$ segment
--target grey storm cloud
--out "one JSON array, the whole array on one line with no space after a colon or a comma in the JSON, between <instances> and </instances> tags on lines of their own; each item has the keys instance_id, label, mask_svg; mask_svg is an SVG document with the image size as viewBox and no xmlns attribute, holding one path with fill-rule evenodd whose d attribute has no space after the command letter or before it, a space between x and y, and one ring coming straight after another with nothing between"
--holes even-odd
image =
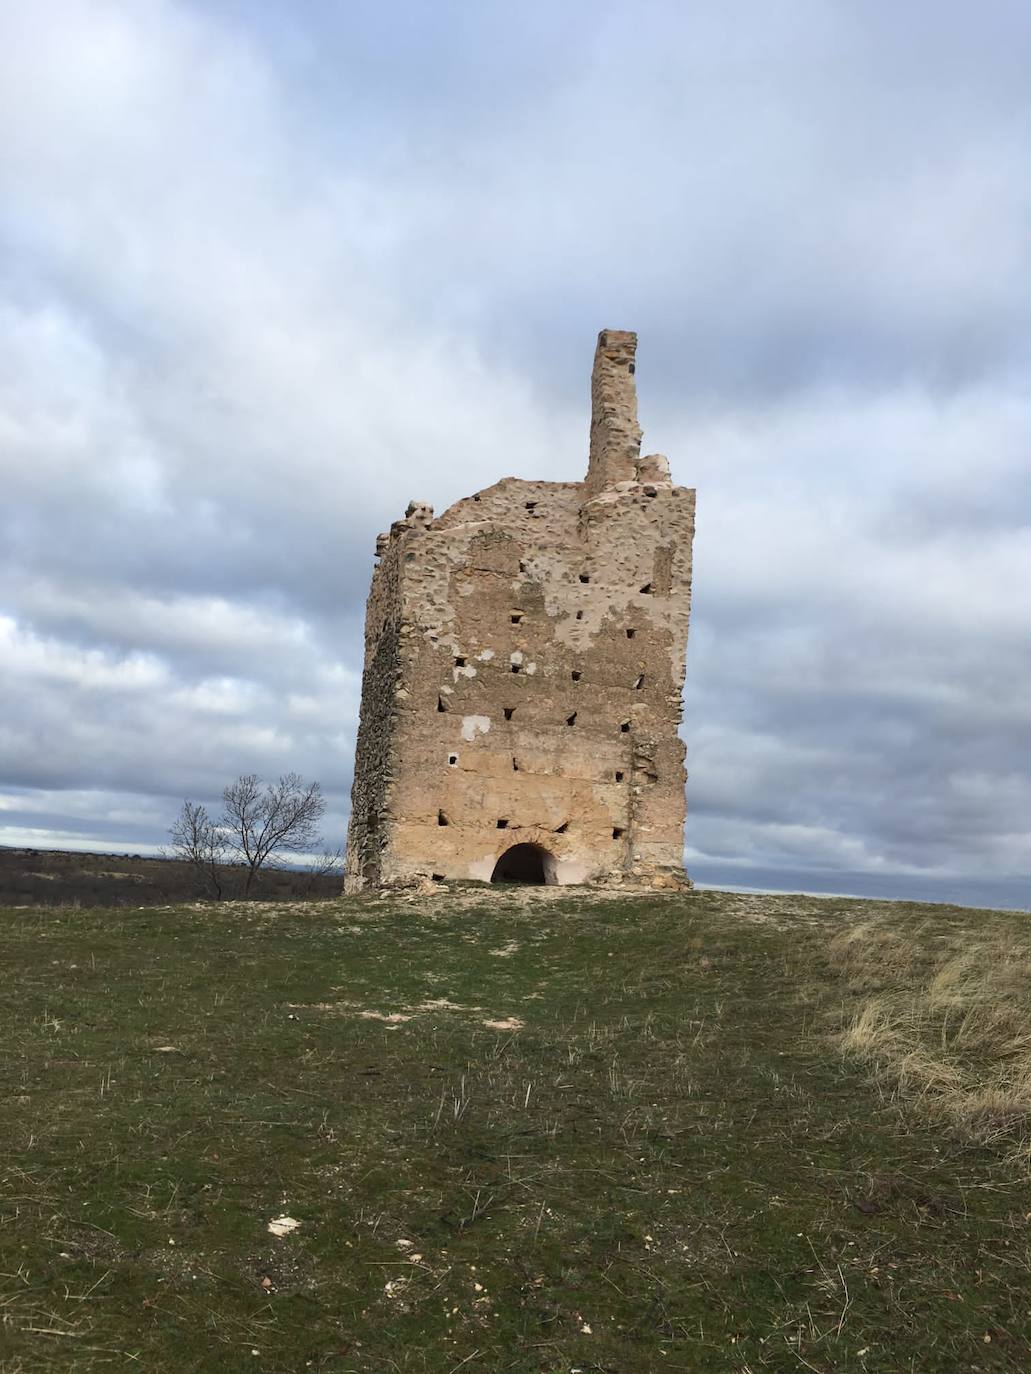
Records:
<instances>
[{"instance_id":1,"label":"grey storm cloud","mask_svg":"<svg viewBox=\"0 0 1031 1374\"><path fill-rule=\"evenodd\" d=\"M441 5L58 0L44 8L15 0L0 15L0 842L142 850L159 844L182 795L212 802L235 773L296 770L322 779L331 797L330 838L343 838L360 683L363 606L375 538L414 496L444 506L503 475L579 478L587 455L587 369L600 326L637 328L645 446L670 454L677 481L699 488L696 590L683 731L689 747L688 868L701 881L1028 903L1031 848L1031 714L1023 687L1031 667L1031 277L1025 267L1031 220L1031 17L1022 3L986 6L696 3Z\"/></svg>"}]
</instances>

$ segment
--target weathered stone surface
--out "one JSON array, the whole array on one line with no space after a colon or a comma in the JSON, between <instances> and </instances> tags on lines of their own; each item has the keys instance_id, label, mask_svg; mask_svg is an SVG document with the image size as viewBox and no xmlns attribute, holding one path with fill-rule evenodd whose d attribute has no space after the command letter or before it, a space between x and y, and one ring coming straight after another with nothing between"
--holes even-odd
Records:
<instances>
[{"instance_id":1,"label":"weathered stone surface","mask_svg":"<svg viewBox=\"0 0 1031 1374\"><path fill-rule=\"evenodd\" d=\"M500 860L509 877L561 883L623 881L683 886L684 748L678 736L690 602L695 493L672 485L667 460L659 454L641 458L634 375L636 335L606 329L599 337L593 374L590 459L585 483L503 480L433 518L432 507L416 501L376 544L377 559L367 608L364 680L347 853L347 890L433 878L491 878Z\"/></svg>"}]
</instances>

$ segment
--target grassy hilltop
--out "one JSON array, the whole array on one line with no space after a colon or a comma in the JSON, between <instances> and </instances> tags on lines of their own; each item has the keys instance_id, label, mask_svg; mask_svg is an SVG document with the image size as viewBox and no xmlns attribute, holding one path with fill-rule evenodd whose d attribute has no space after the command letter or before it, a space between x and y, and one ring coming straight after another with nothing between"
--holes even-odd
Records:
<instances>
[{"instance_id":1,"label":"grassy hilltop","mask_svg":"<svg viewBox=\"0 0 1031 1374\"><path fill-rule=\"evenodd\" d=\"M526 889L295 904L0 910L0 1093L0 1372L71 1370L533 1372L738 1371L1024 1371L1031 1367L1031 927L1022 915L911 905L716 893L646 897Z\"/></svg>"}]
</instances>

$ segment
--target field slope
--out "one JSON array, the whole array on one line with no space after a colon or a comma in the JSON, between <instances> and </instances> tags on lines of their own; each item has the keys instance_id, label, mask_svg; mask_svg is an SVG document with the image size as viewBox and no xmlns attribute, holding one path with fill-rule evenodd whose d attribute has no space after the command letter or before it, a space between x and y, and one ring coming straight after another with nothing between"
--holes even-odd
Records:
<instances>
[{"instance_id":1,"label":"field slope","mask_svg":"<svg viewBox=\"0 0 1031 1374\"><path fill-rule=\"evenodd\" d=\"M1006 1064L1018 1061L1028 917L942 908L717 893L597 899L554 891L461 892L404 900L0 912L0 1372L69 1370L418 1372L729 1371L1024 1371L1031 1367L1031 1204L1022 1091ZM991 1000L990 980L972 981L971 949L1005 949L1004 1010L959 1040L955 996ZM958 1107L956 1093L992 1079L991 1110ZM966 973L941 974L961 950Z\"/></svg>"}]
</instances>

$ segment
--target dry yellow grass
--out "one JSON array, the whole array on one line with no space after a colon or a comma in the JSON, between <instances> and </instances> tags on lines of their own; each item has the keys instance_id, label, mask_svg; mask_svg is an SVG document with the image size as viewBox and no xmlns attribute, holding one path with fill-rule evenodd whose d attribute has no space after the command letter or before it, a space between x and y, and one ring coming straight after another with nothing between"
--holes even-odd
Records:
<instances>
[{"instance_id":1,"label":"dry yellow grass","mask_svg":"<svg viewBox=\"0 0 1031 1374\"><path fill-rule=\"evenodd\" d=\"M1007 929L972 935L969 927L943 932L925 925L907 930L893 927L883 918L851 926L832 939L827 951L853 997L862 997L861 1006L852 1012L840 1037L843 1051L861 1058L907 1103L932 1120L983 1142L999 1143L1031 1163L1031 931Z\"/></svg>"}]
</instances>

